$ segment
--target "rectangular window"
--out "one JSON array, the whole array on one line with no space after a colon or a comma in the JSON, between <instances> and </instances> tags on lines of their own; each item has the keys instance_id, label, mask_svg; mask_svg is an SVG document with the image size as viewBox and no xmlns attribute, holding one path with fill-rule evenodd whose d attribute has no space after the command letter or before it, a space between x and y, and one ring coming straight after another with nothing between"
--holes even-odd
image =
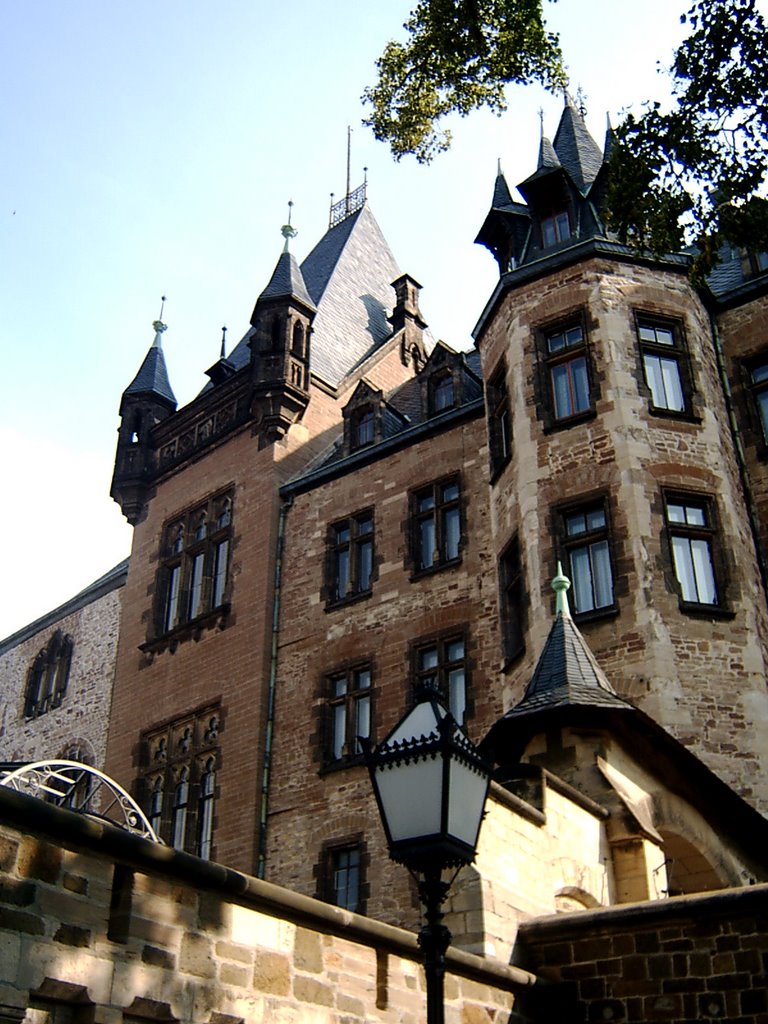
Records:
<instances>
[{"instance_id":1,"label":"rectangular window","mask_svg":"<svg viewBox=\"0 0 768 1024\"><path fill-rule=\"evenodd\" d=\"M518 656L524 649L524 641L526 605L524 579L519 539L516 535L506 547L499 560L500 610L502 641L505 660L510 660Z\"/></svg>"},{"instance_id":2,"label":"rectangular window","mask_svg":"<svg viewBox=\"0 0 768 1024\"><path fill-rule=\"evenodd\" d=\"M552 414L555 421L565 421L588 411L592 408L590 392L588 359L585 334L581 323L573 323L546 334L546 356Z\"/></svg>"},{"instance_id":3,"label":"rectangular window","mask_svg":"<svg viewBox=\"0 0 768 1024\"><path fill-rule=\"evenodd\" d=\"M689 405L686 394L686 379L687 367L679 327L671 322L638 317L637 330L645 381L650 393L652 409L672 413L686 413Z\"/></svg>"},{"instance_id":4,"label":"rectangular window","mask_svg":"<svg viewBox=\"0 0 768 1024\"><path fill-rule=\"evenodd\" d=\"M445 371L433 376L429 383L430 414L435 415L454 407L455 403L455 392L453 375L449 372Z\"/></svg>"},{"instance_id":5,"label":"rectangular window","mask_svg":"<svg viewBox=\"0 0 768 1024\"><path fill-rule=\"evenodd\" d=\"M569 218L566 211L558 211L551 215L543 218L541 222L542 238L543 247L549 247L561 241L567 240L571 234Z\"/></svg>"},{"instance_id":6,"label":"rectangular window","mask_svg":"<svg viewBox=\"0 0 768 1024\"><path fill-rule=\"evenodd\" d=\"M707 498L667 496L665 505L667 528L675 573L682 601L691 604L718 606L719 602L713 555L714 535L711 519L711 504Z\"/></svg>"},{"instance_id":7,"label":"rectangular window","mask_svg":"<svg viewBox=\"0 0 768 1024\"><path fill-rule=\"evenodd\" d=\"M327 902L352 912L364 913L367 888L365 881L366 856L364 843L358 837L348 841L330 844L323 849L318 872L319 877L318 896Z\"/></svg>"},{"instance_id":8,"label":"rectangular window","mask_svg":"<svg viewBox=\"0 0 768 1024\"><path fill-rule=\"evenodd\" d=\"M751 389L760 427L763 442L768 444L768 362L763 362L753 366L749 374Z\"/></svg>"},{"instance_id":9,"label":"rectangular window","mask_svg":"<svg viewBox=\"0 0 768 1024\"><path fill-rule=\"evenodd\" d=\"M463 725L467 715L468 696L464 638L460 636L451 636L415 647L415 688L417 692L428 688L436 691L459 724Z\"/></svg>"},{"instance_id":10,"label":"rectangular window","mask_svg":"<svg viewBox=\"0 0 768 1024\"><path fill-rule=\"evenodd\" d=\"M413 493L411 497L412 547L413 563L417 572L438 568L457 561L460 555L462 541L460 499L460 490L458 477L434 483Z\"/></svg>"},{"instance_id":11,"label":"rectangular window","mask_svg":"<svg viewBox=\"0 0 768 1024\"><path fill-rule=\"evenodd\" d=\"M162 545L162 562L158 577L158 590L161 602L159 613L159 634L165 634L224 605L226 598L229 554L232 528L232 495L224 494L216 497L175 519L164 530Z\"/></svg>"},{"instance_id":12,"label":"rectangular window","mask_svg":"<svg viewBox=\"0 0 768 1024\"><path fill-rule=\"evenodd\" d=\"M327 764L335 764L359 758L362 753L359 737L369 738L371 734L371 690L372 678L370 666L365 666L330 676L327 682L326 739L325 760Z\"/></svg>"},{"instance_id":13,"label":"rectangular window","mask_svg":"<svg viewBox=\"0 0 768 1024\"><path fill-rule=\"evenodd\" d=\"M373 572L374 542L374 520L372 511L366 511L334 524L330 532L330 579L331 602L336 602L370 592Z\"/></svg>"},{"instance_id":14,"label":"rectangular window","mask_svg":"<svg viewBox=\"0 0 768 1024\"><path fill-rule=\"evenodd\" d=\"M506 381L506 366L503 362L490 377L486 390L490 456L492 477L496 476L511 458L512 448L512 433L508 391Z\"/></svg>"},{"instance_id":15,"label":"rectangular window","mask_svg":"<svg viewBox=\"0 0 768 1024\"><path fill-rule=\"evenodd\" d=\"M605 504L600 503L562 512L568 571L572 583L571 598L574 614L583 614L613 607L614 603L614 593L607 519Z\"/></svg>"},{"instance_id":16,"label":"rectangular window","mask_svg":"<svg viewBox=\"0 0 768 1024\"><path fill-rule=\"evenodd\" d=\"M172 846L204 858L210 858L213 846L214 810L216 771L219 755L220 713L216 705L178 719L141 735L142 767L139 781L145 813L152 827L159 837Z\"/></svg>"}]
</instances>

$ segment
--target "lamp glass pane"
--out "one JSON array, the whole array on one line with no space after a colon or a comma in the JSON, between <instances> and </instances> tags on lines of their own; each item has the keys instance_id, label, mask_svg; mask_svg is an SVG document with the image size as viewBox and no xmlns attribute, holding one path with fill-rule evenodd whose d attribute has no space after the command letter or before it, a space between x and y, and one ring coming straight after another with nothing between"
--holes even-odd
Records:
<instances>
[{"instance_id":1,"label":"lamp glass pane","mask_svg":"<svg viewBox=\"0 0 768 1024\"><path fill-rule=\"evenodd\" d=\"M449 771L449 784L448 833L474 849L476 845L484 807L487 784L487 777L452 759Z\"/></svg>"},{"instance_id":2,"label":"lamp glass pane","mask_svg":"<svg viewBox=\"0 0 768 1024\"><path fill-rule=\"evenodd\" d=\"M438 757L403 763L390 768L378 768L375 774L384 818L388 824L392 842L432 835L440 832L442 780L442 759Z\"/></svg>"},{"instance_id":3,"label":"lamp glass pane","mask_svg":"<svg viewBox=\"0 0 768 1024\"><path fill-rule=\"evenodd\" d=\"M438 716L442 719L445 713L442 709L434 710L432 704L428 701L423 701L416 705L388 737L384 742L388 745L395 742L400 743L406 740L410 741L438 734Z\"/></svg>"}]
</instances>

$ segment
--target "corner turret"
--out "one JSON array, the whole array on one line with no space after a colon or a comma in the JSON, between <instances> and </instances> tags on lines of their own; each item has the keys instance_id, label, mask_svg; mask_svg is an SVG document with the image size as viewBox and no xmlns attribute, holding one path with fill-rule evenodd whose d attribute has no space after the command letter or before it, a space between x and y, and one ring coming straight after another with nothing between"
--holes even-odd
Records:
<instances>
[{"instance_id":1,"label":"corner turret","mask_svg":"<svg viewBox=\"0 0 768 1024\"><path fill-rule=\"evenodd\" d=\"M153 428L175 410L177 403L170 385L161 342L162 334L168 327L159 319L153 323L155 338L136 376L123 393L119 410L120 420L115 464L110 493L131 525L140 521L149 495L154 467L154 447L152 439Z\"/></svg>"},{"instance_id":2,"label":"corner turret","mask_svg":"<svg viewBox=\"0 0 768 1024\"><path fill-rule=\"evenodd\" d=\"M300 267L289 249L289 240L298 233L289 223L281 229L286 243L268 285L258 298L251 319L253 331L249 344L251 349L252 407L261 448L284 437L291 425L300 420L309 402L310 358L310 335L316 307L309 295Z\"/></svg>"}]
</instances>

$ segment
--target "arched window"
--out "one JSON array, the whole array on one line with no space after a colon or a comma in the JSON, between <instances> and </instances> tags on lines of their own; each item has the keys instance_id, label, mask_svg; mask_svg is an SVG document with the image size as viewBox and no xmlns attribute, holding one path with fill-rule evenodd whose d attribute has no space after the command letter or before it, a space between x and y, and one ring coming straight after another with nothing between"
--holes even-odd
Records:
<instances>
[{"instance_id":1,"label":"arched window","mask_svg":"<svg viewBox=\"0 0 768 1024\"><path fill-rule=\"evenodd\" d=\"M24 718L35 718L60 705L64 698L68 684L73 648L73 638L57 631L51 639L47 647L42 649L35 658L28 675L24 704Z\"/></svg>"},{"instance_id":2,"label":"arched window","mask_svg":"<svg viewBox=\"0 0 768 1024\"><path fill-rule=\"evenodd\" d=\"M293 329L292 340L292 353L301 358L305 357L304 346L305 334L303 325L299 322L296 322Z\"/></svg>"}]
</instances>

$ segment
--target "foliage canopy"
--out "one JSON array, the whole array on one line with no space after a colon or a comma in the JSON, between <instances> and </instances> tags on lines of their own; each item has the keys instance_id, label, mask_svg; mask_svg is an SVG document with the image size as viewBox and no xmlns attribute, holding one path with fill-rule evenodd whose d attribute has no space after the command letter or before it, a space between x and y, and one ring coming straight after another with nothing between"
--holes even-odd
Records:
<instances>
[{"instance_id":1,"label":"foliage canopy","mask_svg":"<svg viewBox=\"0 0 768 1024\"><path fill-rule=\"evenodd\" d=\"M696 245L693 278L700 279L714 265L723 242L754 252L768 250L768 202L764 197L768 180L768 34L757 0L695 0L683 20L689 30L670 67L674 102L668 111L656 102L646 103L642 115L628 114L617 129L606 205L610 226L619 239L656 254ZM485 105L500 115L506 108L505 87L536 82L553 91L567 86L558 36L546 29L542 0L420 0L404 26L409 36L407 43L389 42L377 64L378 80L362 97L371 110L366 122L398 159L408 153L425 163L450 145L450 132L437 125L447 113L466 114Z\"/></svg>"}]
</instances>

